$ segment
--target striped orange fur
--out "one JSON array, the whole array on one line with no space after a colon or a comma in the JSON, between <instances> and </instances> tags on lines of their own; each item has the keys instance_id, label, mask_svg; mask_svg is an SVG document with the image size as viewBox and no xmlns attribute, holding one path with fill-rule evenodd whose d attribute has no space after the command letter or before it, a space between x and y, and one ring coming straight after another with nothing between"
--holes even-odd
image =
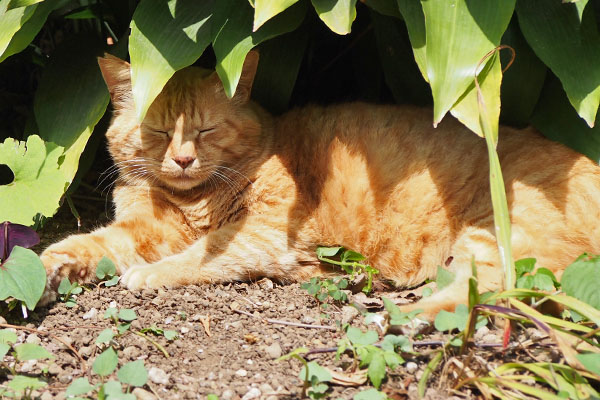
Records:
<instances>
[{"instance_id":1,"label":"striped orange fur","mask_svg":"<svg viewBox=\"0 0 600 400\"><path fill-rule=\"evenodd\" d=\"M117 216L113 223L88 234L74 235L50 247L41 255L49 275L49 293L64 275L80 281L92 280L97 262L104 254L114 260L126 286L132 289L257 279L264 276L287 282L305 281L316 275L331 273L330 269L315 259L316 245L343 245L364 254L382 277L406 288L435 277L437 265L447 265L458 276L453 284L414 306L425 309L425 317L432 318L439 309L453 309L457 303L465 302L472 257L476 261L482 290L499 289L503 280L494 236L493 215L489 191L487 150L484 141L449 117L436 129L431 127L431 111L405 106L384 106L359 103L298 108L276 118L248 100L259 57L253 51L248 55L236 95L228 100L215 73L192 67L177 72L154 102L142 124L136 121L131 92L129 64L113 57L99 60L116 112L107 134L110 152L120 172L114 195ZM587 158L559 144L547 140L532 130L501 129L499 149L513 226L513 245L515 258L531 257L558 274L582 252L600 253L600 168Z\"/></svg>"}]
</instances>

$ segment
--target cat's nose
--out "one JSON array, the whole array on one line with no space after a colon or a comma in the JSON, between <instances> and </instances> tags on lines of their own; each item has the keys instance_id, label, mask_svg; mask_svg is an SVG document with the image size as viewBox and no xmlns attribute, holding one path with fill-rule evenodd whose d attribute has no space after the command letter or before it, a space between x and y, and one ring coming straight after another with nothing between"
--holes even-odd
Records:
<instances>
[{"instance_id":1,"label":"cat's nose","mask_svg":"<svg viewBox=\"0 0 600 400\"><path fill-rule=\"evenodd\" d=\"M172 160L176 163L183 169L187 168L188 166L192 164L195 159L195 157L189 156L177 156L172 158Z\"/></svg>"}]
</instances>

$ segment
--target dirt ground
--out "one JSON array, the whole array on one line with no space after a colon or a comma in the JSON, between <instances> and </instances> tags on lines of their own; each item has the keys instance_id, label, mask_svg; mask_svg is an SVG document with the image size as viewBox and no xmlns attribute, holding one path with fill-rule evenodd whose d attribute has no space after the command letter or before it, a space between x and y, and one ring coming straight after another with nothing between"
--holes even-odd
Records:
<instances>
[{"instance_id":1,"label":"dirt ground","mask_svg":"<svg viewBox=\"0 0 600 400\"><path fill-rule=\"evenodd\" d=\"M18 330L19 340L41 344L57 357L53 362L27 361L20 371L48 380L48 386L36 393L43 400L65 398L65 389L73 379L87 375L91 382L98 382L98 377L91 372L91 365L101 349L94 344L98 333L113 324L102 316L108 307L133 308L139 317L130 326L135 331L152 326L177 331L179 337L169 342L164 336L147 336L165 349L168 356L146 338L129 332L118 339L119 366L128 361L142 360L150 373L148 384L134 392L138 399L203 399L209 394L216 394L221 399L294 399L302 397L302 382L298 377L301 365L297 360L276 362L278 357L302 346L314 351L307 358L339 372L350 369L352 362L347 354L337 361L332 350L343 336L339 323L349 323L364 330L363 315L352 305L334 305L322 311L317 301L297 284L283 286L265 279L257 282L138 291L129 291L119 285L110 288L94 287L78 296L76 307L68 308L62 301L37 310L24 321L15 310L7 319L9 323L22 325L34 331ZM417 384L431 356L449 338L437 332L414 337L416 354L403 354L407 362L389 373L381 388L392 399L417 399ZM455 391L449 390L458 377L456 370L448 367L453 354L449 354L429 381L426 399L477 397L468 387ZM499 351L500 331L483 327L476 335L476 340L488 347L474 349L488 370L502 357L518 358L525 354L517 350L509 350L504 354ZM82 232L105 223L110 217L110 204L90 196L75 198L82 220ZM49 244L77 230L76 221L66 206L41 230L42 242L35 250L39 251ZM365 384L357 387L331 386L327 398L350 399L358 392L371 386ZM397 293L384 293L379 290L373 296L378 299L383 295L400 298ZM374 307L371 312L383 311L383 307Z\"/></svg>"}]
</instances>

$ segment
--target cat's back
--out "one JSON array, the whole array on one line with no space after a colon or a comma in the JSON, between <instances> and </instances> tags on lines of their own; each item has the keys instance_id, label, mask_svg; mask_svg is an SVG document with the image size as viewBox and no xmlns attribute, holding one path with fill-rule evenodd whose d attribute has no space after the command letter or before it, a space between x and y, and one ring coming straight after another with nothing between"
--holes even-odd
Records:
<instances>
[{"instance_id":1,"label":"cat's back","mask_svg":"<svg viewBox=\"0 0 600 400\"><path fill-rule=\"evenodd\" d=\"M493 232L493 213L489 191L489 162L485 141L448 116L437 128L432 127L431 110L407 106L387 106L352 103L324 107L310 106L293 110L275 120L276 151L286 171L294 180L297 196L290 217L296 225L313 231L320 243L343 244L361 251L373 260L384 254L379 263L392 263L397 265L440 264L457 236L468 226L487 226ZM585 217L600 218L600 168L582 155L544 138L532 129L518 130L502 127L498 146L516 238L523 237L545 237L552 224L557 239L581 243L561 258L568 259L573 252L585 247L600 251L600 230L595 227L593 233L598 239L592 244L581 230L591 228ZM528 240L527 250L535 250L536 240ZM538 231L532 232L530 227L538 227Z\"/></svg>"}]
</instances>

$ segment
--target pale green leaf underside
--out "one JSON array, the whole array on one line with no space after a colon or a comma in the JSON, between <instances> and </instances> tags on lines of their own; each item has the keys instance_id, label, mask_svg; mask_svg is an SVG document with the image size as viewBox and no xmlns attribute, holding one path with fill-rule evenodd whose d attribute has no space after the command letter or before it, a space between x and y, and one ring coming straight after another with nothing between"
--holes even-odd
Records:
<instances>
[{"instance_id":1,"label":"pale green leaf underside","mask_svg":"<svg viewBox=\"0 0 600 400\"><path fill-rule=\"evenodd\" d=\"M27 47L41 29L51 11L63 5L67 0L46 0L42 3L35 7L30 7L35 10L33 13L14 35L4 51L0 56L0 62L12 55L20 52ZM21 3L29 3L33 4L38 3L42 0L34 1L31 0L27 1L22 0Z\"/></svg>"},{"instance_id":2,"label":"pale green leaf underside","mask_svg":"<svg viewBox=\"0 0 600 400\"><path fill-rule=\"evenodd\" d=\"M515 0L470 1L466 0L428 0L421 2L425 18L426 36L426 54L427 78L431 85L434 102L434 125L437 125L473 81L478 63L489 51L498 46L502 35L508 25L513 12Z\"/></svg>"},{"instance_id":3,"label":"pale green leaf underside","mask_svg":"<svg viewBox=\"0 0 600 400\"><path fill-rule=\"evenodd\" d=\"M483 104L486 110L486 117L491 128L492 138L495 144L497 140L499 122L500 108L500 87L502 79L502 73L499 56L494 56L487 64L483 71L479 74L478 79L481 89ZM484 136L480 121L480 107L476 88L473 82L459 99L450 111L453 116L478 135L482 137Z\"/></svg>"},{"instance_id":4,"label":"pale green leaf underside","mask_svg":"<svg viewBox=\"0 0 600 400\"><path fill-rule=\"evenodd\" d=\"M16 8L30 6L41 2L45 0L9 0L8 9L9 10Z\"/></svg>"},{"instance_id":5,"label":"pale green leaf underside","mask_svg":"<svg viewBox=\"0 0 600 400\"><path fill-rule=\"evenodd\" d=\"M560 80L571 104L590 127L593 127L600 102L600 37L592 9L588 8L590 12L583 13L585 3L561 4L561 2L550 2L539 0L529 0L518 3L517 12L520 26L525 37L537 55L554 73Z\"/></svg>"},{"instance_id":6,"label":"pale green leaf underside","mask_svg":"<svg viewBox=\"0 0 600 400\"><path fill-rule=\"evenodd\" d=\"M320 19L334 32L338 34L343 35L350 33L352 24L356 17L356 4L357 0L311 0L312 3Z\"/></svg>"},{"instance_id":7,"label":"pale green leaf underside","mask_svg":"<svg viewBox=\"0 0 600 400\"><path fill-rule=\"evenodd\" d=\"M228 97L233 97L242 72L243 63L248 52L254 47L264 41L295 29L299 26L303 19L306 11L304 3L297 3L268 21L256 32L252 32L253 10L248 4L239 4L235 1L227 0L219 0L218 9L215 13L215 20L219 21L219 25L213 25L214 38L213 47L217 59L216 70L223 84L225 92Z\"/></svg>"},{"instance_id":8,"label":"pale green leaf underside","mask_svg":"<svg viewBox=\"0 0 600 400\"><path fill-rule=\"evenodd\" d=\"M92 132L94 127L103 115L109 102L109 94L98 67L96 57L102 54L101 43L91 36L79 36L70 41L65 43L53 53L52 57L42 76L34 101L34 111L41 137L45 140L59 144L65 148L65 158L61 164L60 168L69 184L73 179L79 164L79 159Z\"/></svg>"},{"instance_id":9,"label":"pale green leaf underside","mask_svg":"<svg viewBox=\"0 0 600 400\"><path fill-rule=\"evenodd\" d=\"M27 21L33 14L37 5L33 5L28 7L23 7L7 10L11 0L0 0L0 57L5 58L3 55L14 35Z\"/></svg>"},{"instance_id":10,"label":"pale green leaf underside","mask_svg":"<svg viewBox=\"0 0 600 400\"><path fill-rule=\"evenodd\" d=\"M212 39L211 30L211 20L213 5L213 1L209 0L200 2L193 0L171 0L167 2L160 0L147 0L140 3L136 9L131 22L131 33L129 41L129 51L131 59L131 70L132 88L136 111L138 120L143 120L149 107L167 82L176 71L190 65L199 58Z\"/></svg>"},{"instance_id":11,"label":"pale green leaf underside","mask_svg":"<svg viewBox=\"0 0 600 400\"><path fill-rule=\"evenodd\" d=\"M256 0L255 3L253 30L254 31L258 30L265 22L282 12L289 7L297 2L299 0Z\"/></svg>"},{"instance_id":12,"label":"pale green leaf underside","mask_svg":"<svg viewBox=\"0 0 600 400\"><path fill-rule=\"evenodd\" d=\"M0 146L0 157L1 163L7 165L12 171L14 175L14 181L7 185L0 186L0 196L3 200L0 204L0 220L5 220L29 226L33 225L33 219L38 212L48 217L53 215L59 205L59 201L65 189L66 180L64 174L59 170L58 159L63 153L63 148L49 142L45 143L40 137L33 135L28 138L27 143L8 138Z\"/></svg>"}]
</instances>

